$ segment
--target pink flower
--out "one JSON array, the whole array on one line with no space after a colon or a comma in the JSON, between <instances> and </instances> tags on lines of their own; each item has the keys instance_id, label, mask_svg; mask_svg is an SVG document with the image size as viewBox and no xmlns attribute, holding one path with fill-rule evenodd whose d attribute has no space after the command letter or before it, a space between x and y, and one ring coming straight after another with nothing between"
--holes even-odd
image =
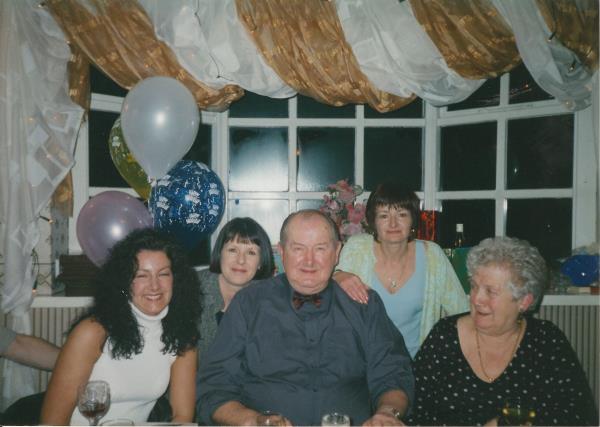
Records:
<instances>
[{"instance_id":1,"label":"pink flower","mask_svg":"<svg viewBox=\"0 0 600 427\"><path fill-rule=\"evenodd\" d=\"M352 186L345 180L339 180L335 185L335 186L338 191L342 191L353 192L354 190Z\"/></svg>"},{"instance_id":2,"label":"pink flower","mask_svg":"<svg viewBox=\"0 0 600 427\"><path fill-rule=\"evenodd\" d=\"M340 205L336 200L332 199L328 200L330 201L326 201L326 204L327 208L331 210L336 212L340 210Z\"/></svg>"},{"instance_id":3,"label":"pink flower","mask_svg":"<svg viewBox=\"0 0 600 427\"><path fill-rule=\"evenodd\" d=\"M354 201L356 196L353 190L343 190L338 192L338 197L342 203L346 204L350 203Z\"/></svg>"},{"instance_id":4,"label":"pink flower","mask_svg":"<svg viewBox=\"0 0 600 427\"><path fill-rule=\"evenodd\" d=\"M348 205L347 208L348 213L347 216L348 221L355 224L360 224L362 220L363 220L365 216L365 212L366 208L364 204L358 203L355 205Z\"/></svg>"}]
</instances>

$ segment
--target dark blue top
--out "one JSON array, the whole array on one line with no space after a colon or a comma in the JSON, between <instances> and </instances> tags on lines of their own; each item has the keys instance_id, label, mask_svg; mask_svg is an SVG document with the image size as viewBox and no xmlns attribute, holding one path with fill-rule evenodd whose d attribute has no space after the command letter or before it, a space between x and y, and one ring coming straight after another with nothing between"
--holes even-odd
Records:
<instances>
[{"instance_id":1,"label":"dark blue top","mask_svg":"<svg viewBox=\"0 0 600 427\"><path fill-rule=\"evenodd\" d=\"M296 312L291 301L293 291L283 273L277 277L254 283L237 293L224 315L213 344L201 359L197 383L197 409L203 423L214 424L210 417L218 407L232 399L258 411L270 410L281 413L295 425L320 425L322 414L335 411L349 414L354 425L361 424L370 417L378 399L384 392L395 389L404 390L411 403L414 391L414 380L410 359L402 337L387 316L382 302L376 292L370 291L368 305L353 302L333 280L322 293L322 303L318 309L313 303L306 303Z\"/></svg>"}]
</instances>

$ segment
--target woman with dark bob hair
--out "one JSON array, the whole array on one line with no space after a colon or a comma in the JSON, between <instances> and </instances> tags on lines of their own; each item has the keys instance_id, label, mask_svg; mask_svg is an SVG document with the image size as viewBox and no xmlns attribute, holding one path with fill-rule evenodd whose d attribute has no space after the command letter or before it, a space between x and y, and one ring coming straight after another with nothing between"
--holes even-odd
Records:
<instances>
[{"instance_id":1,"label":"woman with dark bob hair","mask_svg":"<svg viewBox=\"0 0 600 427\"><path fill-rule=\"evenodd\" d=\"M253 218L244 217L231 219L220 231L216 240L211 256L210 269L200 271L199 275L201 284L202 298L202 313L199 325L200 333L200 338L198 342L198 357L202 358L203 353L213 340L221 317L228 307L234 295L253 280L265 279L272 276L274 272L274 264L272 247L266 232Z\"/></svg>"},{"instance_id":2,"label":"woman with dark bob hair","mask_svg":"<svg viewBox=\"0 0 600 427\"><path fill-rule=\"evenodd\" d=\"M545 262L536 248L525 241L507 237L486 238L470 251L467 258L467 268L471 283L470 300L470 312L444 318L437 323L417 354L414 365L416 395L410 424L437 425L598 425L598 416L588 383L576 355L563 333L551 322L534 318L531 314L541 302L544 287L548 280Z\"/></svg>"},{"instance_id":3,"label":"woman with dark bob hair","mask_svg":"<svg viewBox=\"0 0 600 427\"><path fill-rule=\"evenodd\" d=\"M411 357L415 355L420 345L436 322L443 316L463 312L468 309L467 298L449 261L440 247L432 242L415 239L419 222L419 199L413 191L396 182L386 182L379 185L367 200L366 217L370 233L354 235L343 246L334 278L353 300L366 303L368 296L367 291L369 287L377 291L383 300L388 315L402 334Z\"/></svg>"},{"instance_id":4,"label":"woman with dark bob hair","mask_svg":"<svg viewBox=\"0 0 600 427\"><path fill-rule=\"evenodd\" d=\"M113 247L94 281L95 292L94 305L73 327L60 354L43 403L41 424L87 425L87 421L77 408L77 388L90 380L103 380L109 383L111 390L111 404L105 419L127 418L138 424L145 422L157 399L170 387L169 399L174 422L193 422L195 400L196 344L198 339L197 322L200 312L198 303L199 285L196 273L188 262L187 255L179 245L157 230L142 229L133 231Z\"/></svg>"}]
</instances>

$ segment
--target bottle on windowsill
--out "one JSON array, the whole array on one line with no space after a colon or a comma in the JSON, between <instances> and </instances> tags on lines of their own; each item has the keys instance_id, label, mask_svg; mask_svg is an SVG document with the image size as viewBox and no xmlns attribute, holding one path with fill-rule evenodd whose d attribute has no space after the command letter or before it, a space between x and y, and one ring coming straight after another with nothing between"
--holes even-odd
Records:
<instances>
[{"instance_id":1,"label":"bottle on windowsill","mask_svg":"<svg viewBox=\"0 0 600 427\"><path fill-rule=\"evenodd\" d=\"M462 223L457 223L456 226L456 230L455 237L453 245L453 249L454 249L466 246L466 243L464 235L464 228Z\"/></svg>"}]
</instances>

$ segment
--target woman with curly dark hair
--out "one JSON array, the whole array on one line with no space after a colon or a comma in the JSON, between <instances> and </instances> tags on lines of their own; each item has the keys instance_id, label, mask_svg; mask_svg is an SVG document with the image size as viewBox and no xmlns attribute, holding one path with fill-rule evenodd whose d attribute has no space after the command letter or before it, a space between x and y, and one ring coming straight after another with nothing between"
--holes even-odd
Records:
<instances>
[{"instance_id":1,"label":"woman with curly dark hair","mask_svg":"<svg viewBox=\"0 0 600 427\"><path fill-rule=\"evenodd\" d=\"M84 425L88 423L76 407L78 387L91 380L105 380L111 386L111 406L104 419L127 418L138 424L146 421L157 399L170 387L169 397L174 422L189 422L193 421L195 398L196 346L198 339L197 322L200 312L198 304L199 285L196 273L188 263L187 255L180 246L161 233L151 229L134 230L113 247L95 280L96 293L93 307L72 329L60 354L44 400L41 417L41 424Z\"/></svg>"}]
</instances>

